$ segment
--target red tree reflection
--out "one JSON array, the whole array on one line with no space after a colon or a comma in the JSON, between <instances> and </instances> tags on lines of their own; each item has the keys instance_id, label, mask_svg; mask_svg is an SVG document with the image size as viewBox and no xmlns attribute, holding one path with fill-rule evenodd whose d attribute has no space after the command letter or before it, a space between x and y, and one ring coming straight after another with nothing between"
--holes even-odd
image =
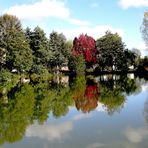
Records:
<instances>
[{"instance_id":1,"label":"red tree reflection","mask_svg":"<svg viewBox=\"0 0 148 148\"><path fill-rule=\"evenodd\" d=\"M100 93L98 85L93 82L93 84L91 81L91 84L88 84L84 87L86 88L82 90L84 91L81 91L77 90L77 94L76 92L74 96L73 99L74 97L76 107L78 110L82 110L82 112L87 113L85 112L89 112L93 110L97 107L98 103L98 101Z\"/></svg>"}]
</instances>

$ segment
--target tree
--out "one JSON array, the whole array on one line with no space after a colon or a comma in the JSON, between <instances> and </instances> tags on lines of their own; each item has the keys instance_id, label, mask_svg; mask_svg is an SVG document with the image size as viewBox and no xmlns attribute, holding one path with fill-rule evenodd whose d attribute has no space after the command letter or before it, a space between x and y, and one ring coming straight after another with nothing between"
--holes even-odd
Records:
<instances>
[{"instance_id":1,"label":"tree","mask_svg":"<svg viewBox=\"0 0 148 148\"><path fill-rule=\"evenodd\" d=\"M127 65L128 69L130 66L133 66L133 69L136 69L138 66L140 62L140 56L141 54L139 50L135 48L134 48L131 50L126 49L124 52Z\"/></svg>"},{"instance_id":2,"label":"tree","mask_svg":"<svg viewBox=\"0 0 148 148\"><path fill-rule=\"evenodd\" d=\"M86 67L85 60L83 56L84 55L80 55L76 56L71 55L71 58L69 58L68 66L71 72L75 72L74 73L79 75L80 74L84 74Z\"/></svg>"},{"instance_id":3,"label":"tree","mask_svg":"<svg viewBox=\"0 0 148 148\"><path fill-rule=\"evenodd\" d=\"M49 61L51 56L51 52L48 49L48 40L45 33L44 32L41 28L37 26L37 28L36 26L32 32L30 29L31 28L26 28L25 33L27 39L29 43L31 50L32 48L33 58L33 63L32 72L37 72L36 69L41 69L41 66L43 70L44 69L48 67L49 65Z\"/></svg>"},{"instance_id":4,"label":"tree","mask_svg":"<svg viewBox=\"0 0 148 148\"><path fill-rule=\"evenodd\" d=\"M110 71L117 70L124 70L126 69L126 65L124 52L124 48L125 46L123 42L122 41L121 37L116 33L114 34L109 31L107 31L105 35L97 40L96 42L97 50L97 62L99 65L101 70L112 70Z\"/></svg>"},{"instance_id":5,"label":"tree","mask_svg":"<svg viewBox=\"0 0 148 148\"><path fill-rule=\"evenodd\" d=\"M79 37L80 38L75 38L73 42L73 47L72 52L74 57L75 56L83 55L86 62L87 66L90 66L96 62L96 44L95 40L91 37L90 36L81 34Z\"/></svg>"},{"instance_id":6,"label":"tree","mask_svg":"<svg viewBox=\"0 0 148 148\"><path fill-rule=\"evenodd\" d=\"M14 69L18 69L16 70L21 73L24 72L28 72L30 69L32 65L32 53L29 47L27 40L26 40L24 32L23 32L21 24L18 18L14 16L6 14L5 14L1 16L0 17L0 47L6 53L5 64L4 66L10 70Z\"/></svg>"},{"instance_id":7,"label":"tree","mask_svg":"<svg viewBox=\"0 0 148 148\"><path fill-rule=\"evenodd\" d=\"M63 64L67 64L68 62L68 57L66 47L66 39L64 35L53 31L50 35L49 40L49 50L51 51L52 55L50 60L50 64L53 69L56 68L58 71L60 68Z\"/></svg>"},{"instance_id":8,"label":"tree","mask_svg":"<svg viewBox=\"0 0 148 148\"><path fill-rule=\"evenodd\" d=\"M140 62L141 57L141 53L139 49L135 48L133 48L132 50L132 54L133 53L135 57L134 64L133 64L135 68L137 68Z\"/></svg>"},{"instance_id":9,"label":"tree","mask_svg":"<svg viewBox=\"0 0 148 148\"><path fill-rule=\"evenodd\" d=\"M144 15L143 21L141 27L141 29L142 37L145 42L146 46L148 46L148 12L145 12Z\"/></svg>"}]
</instances>

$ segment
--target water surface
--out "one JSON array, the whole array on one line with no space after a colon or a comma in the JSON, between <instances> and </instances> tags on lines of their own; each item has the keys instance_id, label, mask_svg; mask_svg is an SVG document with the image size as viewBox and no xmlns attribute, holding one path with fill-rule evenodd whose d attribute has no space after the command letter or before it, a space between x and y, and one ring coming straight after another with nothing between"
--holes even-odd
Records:
<instances>
[{"instance_id":1,"label":"water surface","mask_svg":"<svg viewBox=\"0 0 148 148\"><path fill-rule=\"evenodd\" d=\"M0 143L2 148L58 148L126 148L147 148L148 144L148 83L146 79L136 77L132 74L126 76L116 75L104 75L96 77L89 76L72 78L67 77L56 78L51 81L33 82L29 84L3 84L0 88L1 95L0 106Z\"/></svg>"}]
</instances>

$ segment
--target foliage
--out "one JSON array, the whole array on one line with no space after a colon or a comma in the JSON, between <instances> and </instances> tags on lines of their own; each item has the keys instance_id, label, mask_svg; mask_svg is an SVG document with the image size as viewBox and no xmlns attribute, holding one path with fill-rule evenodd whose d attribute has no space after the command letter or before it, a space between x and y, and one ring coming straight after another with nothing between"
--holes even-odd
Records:
<instances>
[{"instance_id":1,"label":"foliage","mask_svg":"<svg viewBox=\"0 0 148 148\"><path fill-rule=\"evenodd\" d=\"M30 69L32 65L32 53L30 49L26 39L20 22L17 17L11 15L5 14L1 16L0 17L0 48L4 50L6 54L6 57L3 62L6 65L3 67L7 67L9 70L16 69L20 72L28 72Z\"/></svg>"},{"instance_id":2,"label":"foliage","mask_svg":"<svg viewBox=\"0 0 148 148\"><path fill-rule=\"evenodd\" d=\"M56 70L60 70L59 69L63 64L67 64L68 62L68 56L69 56L68 52L69 52L66 47L68 47L68 45L66 43L66 39L64 35L62 34L58 34L58 33L53 31L50 35L49 40L49 49L52 54L50 61L50 64L52 68L59 68Z\"/></svg>"},{"instance_id":3,"label":"foliage","mask_svg":"<svg viewBox=\"0 0 148 148\"><path fill-rule=\"evenodd\" d=\"M0 71L5 63L6 59L6 50L4 48L0 47Z\"/></svg>"},{"instance_id":4,"label":"foliage","mask_svg":"<svg viewBox=\"0 0 148 148\"><path fill-rule=\"evenodd\" d=\"M49 61L51 57L51 53L48 49L48 40L45 33L44 32L41 28L37 26L37 28L36 26L32 32L30 29L31 28L26 28L25 35L26 33L26 37L29 43L31 50L32 48L33 58L33 65L37 65L39 64L41 68L41 65L47 68L49 65ZM35 72L37 72L36 70Z\"/></svg>"},{"instance_id":5,"label":"foliage","mask_svg":"<svg viewBox=\"0 0 148 148\"><path fill-rule=\"evenodd\" d=\"M7 70L4 69L0 70L0 82L5 81L11 81L12 77L12 74Z\"/></svg>"},{"instance_id":6,"label":"foliage","mask_svg":"<svg viewBox=\"0 0 148 148\"><path fill-rule=\"evenodd\" d=\"M70 70L71 71L77 74L83 74L85 72L86 66L85 61L83 55L73 56L73 54L69 60L68 66Z\"/></svg>"},{"instance_id":7,"label":"foliage","mask_svg":"<svg viewBox=\"0 0 148 148\"><path fill-rule=\"evenodd\" d=\"M36 82L43 81L51 80L53 75L49 73L38 74L34 73L30 75L30 78L32 82Z\"/></svg>"},{"instance_id":8,"label":"foliage","mask_svg":"<svg viewBox=\"0 0 148 148\"><path fill-rule=\"evenodd\" d=\"M140 56L141 54L139 50L135 48L134 48L131 50L126 49L124 52L126 61L128 67L133 66L134 69L136 69L140 63Z\"/></svg>"},{"instance_id":9,"label":"foliage","mask_svg":"<svg viewBox=\"0 0 148 148\"><path fill-rule=\"evenodd\" d=\"M32 68L31 72L34 73L39 74L37 75L48 74L48 71L43 65L39 64L41 65L36 65L36 64L32 66Z\"/></svg>"},{"instance_id":10,"label":"foliage","mask_svg":"<svg viewBox=\"0 0 148 148\"><path fill-rule=\"evenodd\" d=\"M97 50L97 62L99 65L101 70L111 70L109 71L118 70L126 70L127 68L126 61L124 53L124 43L122 41L121 37L116 33L114 34L109 31L107 31L105 35L97 40L96 42Z\"/></svg>"},{"instance_id":11,"label":"foliage","mask_svg":"<svg viewBox=\"0 0 148 148\"><path fill-rule=\"evenodd\" d=\"M96 61L96 44L95 40L91 37L90 36L81 34L79 37L80 38L75 38L73 42L73 45L72 54L75 56L83 55L86 62L86 64L91 65L89 64L94 64Z\"/></svg>"}]
</instances>

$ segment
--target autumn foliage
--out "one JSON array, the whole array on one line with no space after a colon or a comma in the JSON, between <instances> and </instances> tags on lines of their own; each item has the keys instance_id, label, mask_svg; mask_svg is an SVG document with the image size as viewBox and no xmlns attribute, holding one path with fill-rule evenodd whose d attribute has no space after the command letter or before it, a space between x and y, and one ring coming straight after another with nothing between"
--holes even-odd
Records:
<instances>
[{"instance_id":1,"label":"autumn foliage","mask_svg":"<svg viewBox=\"0 0 148 148\"><path fill-rule=\"evenodd\" d=\"M76 107L79 111L80 110L85 113L89 112L93 110L97 107L98 103L99 95L100 95L99 93L99 89L97 84L87 84L85 88L84 87L83 92L79 91L81 90L77 91L78 92L74 94L73 98L75 102Z\"/></svg>"},{"instance_id":2,"label":"autumn foliage","mask_svg":"<svg viewBox=\"0 0 148 148\"><path fill-rule=\"evenodd\" d=\"M73 42L73 48L72 53L74 56L83 55L86 62L89 63L95 63L96 61L96 44L95 40L91 37L87 35L82 34L78 37L80 38L75 38Z\"/></svg>"}]
</instances>

